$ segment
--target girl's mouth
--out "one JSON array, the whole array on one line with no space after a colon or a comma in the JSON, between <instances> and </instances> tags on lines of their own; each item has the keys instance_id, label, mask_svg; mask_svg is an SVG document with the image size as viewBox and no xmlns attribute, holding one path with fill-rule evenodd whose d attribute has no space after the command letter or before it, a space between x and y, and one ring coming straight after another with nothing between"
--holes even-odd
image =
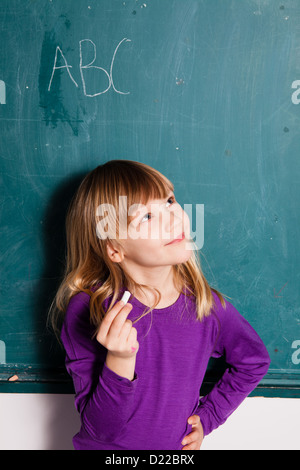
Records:
<instances>
[{"instance_id":1,"label":"girl's mouth","mask_svg":"<svg viewBox=\"0 0 300 470\"><path fill-rule=\"evenodd\" d=\"M184 233L183 232L180 236L174 239L170 242L167 244L165 245L167 246L172 244L179 243L186 238L185 237Z\"/></svg>"}]
</instances>

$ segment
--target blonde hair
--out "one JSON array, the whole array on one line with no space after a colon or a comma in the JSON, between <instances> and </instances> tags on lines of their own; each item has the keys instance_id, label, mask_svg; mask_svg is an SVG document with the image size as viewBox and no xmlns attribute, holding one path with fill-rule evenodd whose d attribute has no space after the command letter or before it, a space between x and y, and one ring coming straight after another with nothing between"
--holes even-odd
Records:
<instances>
[{"instance_id":1,"label":"blonde hair","mask_svg":"<svg viewBox=\"0 0 300 470\"><path fill-rule=\"evenodd\" d=\"M96 215L98 207L102 204L111 204L115 209L114 214L107 214L116 227L116 239L114 243L118 244L120 215L128 214L128 208L134 204L146 204L151 199L166 199L174 189L173 185L163 174L151 167L141 162L126 160L111 160L99 166L85 176L71 202L69 206L66 221L66 237L67 245L65 269L63 278L49 311L49 318L55 332L59 338L59 324L62 319L71 298L79 292L86 292L90 297L90 320L96 331L105 315L103 303L108 297L113 296L108 310L110 310L118 299L119 292L122 287L132 286L136 289L151 288L142 284L138 284L118 263L112 262L107 252L107 244L111 241L109 237L100 240L95 230L100 217ZM198 319L200 320L209 315L214 304L213 291L217 294L224 307L225 302L221 294L210 287L202 272L197 247L196 246L187 262L173 266L175 287L183 292L184 287L186 296L195 298ZM142 317L153 310L160 301L161 295L158 289L152 288L158 295L158 301L145 312ZM123 199L119 200L120 195L127 196L127 205ZM127 227L131 221L131 217L127 215Z\"/></svg>"}]
</instances>

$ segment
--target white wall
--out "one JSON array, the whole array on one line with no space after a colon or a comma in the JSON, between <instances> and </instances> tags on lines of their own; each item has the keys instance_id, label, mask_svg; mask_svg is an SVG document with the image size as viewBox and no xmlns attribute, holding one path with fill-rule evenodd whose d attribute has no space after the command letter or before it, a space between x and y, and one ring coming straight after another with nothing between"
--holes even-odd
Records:
<instances>
[{"instance_id":1,"label":"white wall","mask_svg":"<svg viewBox=\"0 0 300 470\"><path fill-rule=\"evenodd\" d=\"M0 450L65 450L72 449L72 436L79 430L79 419L73 403L73 395L37 394L0 394ZM225 424L204 439L202 450L219 450L224 449L233 450L246 449L252 450L261 449L300 450L300 399L260 398L247 398Z\"/></svg>"}]
</instances>

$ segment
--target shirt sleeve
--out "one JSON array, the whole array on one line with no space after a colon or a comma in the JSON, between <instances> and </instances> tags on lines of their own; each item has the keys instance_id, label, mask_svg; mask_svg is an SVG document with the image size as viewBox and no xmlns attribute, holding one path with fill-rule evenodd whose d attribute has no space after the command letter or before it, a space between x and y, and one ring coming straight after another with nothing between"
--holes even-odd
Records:
<instances>
[{"instance_id":1,"label":"shirt sleeve","mask_svg":"<svg viewBox=\"0 0 300 470\"><path fill-rule=\"evenodd\" d=\"M204 430L204 435L207 435L226 421L229 417L249 394L253 391L267 372L270 365L270 357L263 342L255 331L251 326L228 301L224 309L218 299L218 308L213 311L218 324L218 334L212 355L212 357L219 357L224 356L228 367L222 377L209 394L204 397L200 400L199 406L196 412L199 416Z\"/></svg>"},{"instance_id":2,"label":"shirt sleeve","mask_svg":"<svg viewBox=\"0 0 300 470\"><path fill-rule=\"evenodd\" d=\"M134 394L138 379L136 373L133 381L118 375L108 368L105 363L107 350L93 338L93 332L89 319L89 296L84 293L79 293L71 299L67 310L61 334L61 338L66 352L66 369L72 378L75 390L75 405L80 415L83 426L93 439L103 442L110 442L118 438L127 422L132 411Z\"/></svg>"}]
</instances>

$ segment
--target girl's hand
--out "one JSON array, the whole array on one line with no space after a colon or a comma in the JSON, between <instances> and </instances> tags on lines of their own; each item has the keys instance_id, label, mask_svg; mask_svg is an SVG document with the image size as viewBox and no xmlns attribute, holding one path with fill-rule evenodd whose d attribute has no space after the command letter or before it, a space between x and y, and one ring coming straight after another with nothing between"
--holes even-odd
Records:
<instances>
[{"instance_id":1,"label":"girl's hand","mask_svg":"<svg viewBox=\"0 0 300 470\"><path fill-rule=\"evenodd\" d=\"M184 438L182 442L183 447L182 450L200 450L204 437L204 434L202 425L200 421L200 417L197 415L192 415L192 416L188 418L188 423L193 425L192 426L192 432L186 436Z\"/></svg>"},{"instance_id":2,"label":"girl's hand","mask_svg":"<svg viewBox=\"0 0 300 470\"><path fill-rule=\"evenodd\" d=\"M114 356L118 358L131 358L137 355L139 345L137 338L137 330L132 326L132 322L126 318L132 309L132 305L128 303L124 306L123 302L119 301L114 306L106 315L102 321L96 337L97 341L101 344Z\"/></svg>"}]
</instances>

